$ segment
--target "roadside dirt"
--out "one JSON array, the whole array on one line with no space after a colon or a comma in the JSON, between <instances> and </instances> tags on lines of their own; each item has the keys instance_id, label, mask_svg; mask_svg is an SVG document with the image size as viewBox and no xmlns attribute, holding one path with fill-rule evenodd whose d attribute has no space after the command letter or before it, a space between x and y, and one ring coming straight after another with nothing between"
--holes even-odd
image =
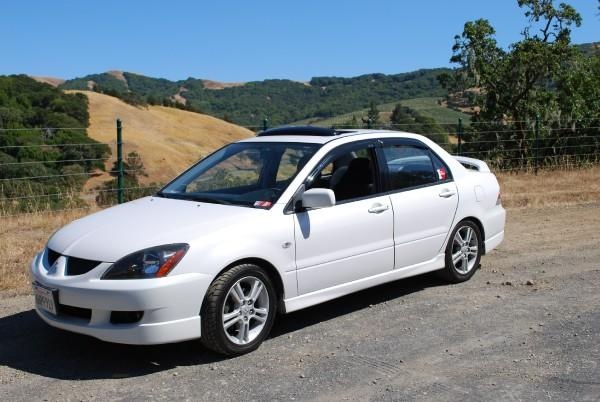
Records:
<instances>
[{"instance_id":1,"label":"roadside dirt","mask_svg":"<svg viewBox=\"0 0 600 402\"><path fill-rule=\"evenodd\" d=\"M391 283L279 318L270 339L255 353L226 360L203 349L198 342L148 347L114 345L47 327L33 313L31 296L0 297L0 400L104 400L108 399L281 400L459 400L600 400L600 203L582 205L509 210L506 241L500 249L484 257L481 270L467 284L447 285L428 275Z\"/></svg>"}]
</instances>

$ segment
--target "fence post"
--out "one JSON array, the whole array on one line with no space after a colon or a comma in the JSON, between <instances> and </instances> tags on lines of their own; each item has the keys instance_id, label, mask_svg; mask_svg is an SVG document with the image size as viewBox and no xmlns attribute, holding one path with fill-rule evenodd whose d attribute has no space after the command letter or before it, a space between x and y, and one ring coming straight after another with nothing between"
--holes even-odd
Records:
<instances>
[{"instance_id":1,"label":"fence post","mask_svg":"<svg viewBox=\"0 0 600 402\"><path fill-rule=\"evenodd\" d=\"M462 118L458 118L457 137L457 155L461 155L462 135Z\"/></svg>"},{"instance_id":2,"label":"fence post","mask_svg":"<svg viewBox=\"0 0 600 402\"><path fill-rule=\"evenodd\" d=\"M266 131L268 128L268 119L265 117L263 120L263 131Z\"/></svg>"},{"instance_id":3,"label":"fence post","mask_svg":"<svg viewBox=\"0 0 600 402\"><path fill-rule=\"evenodd\" d=\"M367 127L368 129L372 129L372 120L370 117L367 121Z\"/></svg>"},{"instance_id":4,"label":"fence post","mask_svg":"<svg viewBox=\"0 0 600 402\"><path fill-rule=\"evenodd\" d=\"M540 122L540 118L539 114L536 114L535 127L535 133L534 150L535 154L534 161L534 172L536 176L538 174L539 160L539 140Z\"/></svg>"},{"instance_id":5,"label":"fence post","mask_svg":"<svg viewBox=\"0 0 600 402\"><path fill-rule=\"evenodd\" d=\"M122 123L120 119L116 119L117 137L117 164L118 176L117 187L118 203L121 204L124 202L124 173L123 166L122 143Z\"/></svg>"}]
</instances>

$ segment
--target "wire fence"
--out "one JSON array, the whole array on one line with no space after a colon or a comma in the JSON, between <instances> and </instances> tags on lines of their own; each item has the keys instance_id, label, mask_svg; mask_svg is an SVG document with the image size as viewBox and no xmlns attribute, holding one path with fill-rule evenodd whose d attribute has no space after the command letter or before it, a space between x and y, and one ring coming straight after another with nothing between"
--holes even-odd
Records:
<instances>
[{"instance_id":1,"label":"wire fence","mask_svg":"<svg viewBox=\"0 0 600 402\"><path fill-rule=\"evenodd\" d=\"M152 177L141 180L143 173L142 155L134 154L122 156L122 146L135 147L123 141L118 129L115 142L97 142L90 139L83 142L62 141L64 132L86 132L84 128L52 128L12 129L2 128L0 132L0 217L7 217L30 214L106 207L154 193L162 183L152 183ZM450 153L484 160L494 172L537 173L538 169L574 169L600 165L600 116L596 118L580 119L576 122L543 122L537 121L515 122L471 122L463 126L462 122L436 124L444 130L431 132L429 124L410 123L404 124L375 124L367 122L359 127L340 124L333 126L340 129L370 128L420 133L436 142ZM256 132L268 128L266 121L261 127L252 127ZM112 156L111 148L117 148L118 157Z\"/></svg>"}]
</instances>

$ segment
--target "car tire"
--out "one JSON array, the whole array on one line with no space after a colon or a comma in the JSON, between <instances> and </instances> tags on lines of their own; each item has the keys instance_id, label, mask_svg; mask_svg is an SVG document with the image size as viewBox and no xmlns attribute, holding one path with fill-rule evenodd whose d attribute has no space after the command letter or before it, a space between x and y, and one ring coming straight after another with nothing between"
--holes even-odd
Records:
<instances>
[{"instance_id":1,"label":"car tire","mask_svg":"<svg viewBox=\"0 0 600 402\"><path fill-rule=\"evenodd\" d=\"M208 289L201 311L201 340L205 347L221 354L232 356L244 354L257 349L270 332L277 312L277 294L268 273L262 267L252 264L242 264L233 267L217 277Z\"/></svg>"},{"instance_id":2,"label":"car tire","mask_svg":"<svg viewBox=\"0 0 600 402\"><path fill-rule=\"evenodd\" d=\"M442 279L454 283L460 283L469 280L474 274L479 267L483 246L481 232L478 226L472 221L465 220L458 223L452 232L449 238L445 253L445 268L439 272Z\"/></svg>"}]
</instances>

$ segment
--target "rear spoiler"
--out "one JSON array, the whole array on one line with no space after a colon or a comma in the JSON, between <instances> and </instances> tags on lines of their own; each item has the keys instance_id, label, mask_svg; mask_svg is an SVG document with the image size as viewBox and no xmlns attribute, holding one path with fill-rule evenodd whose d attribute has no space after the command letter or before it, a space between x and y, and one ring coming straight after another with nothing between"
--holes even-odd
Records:
<instances>
[{"instance_id":1,"label":"rear spoiler","mask_svg":"<svg viewBox=\"0 0 600 402\"><path fill-rule=\"evenodd\" d=\"M454 156L454 158L466 168L470 170L473 170L481 172L490 172L488 165L483 161L477 159L460 156Z\"/></svg>"}]
</instances>

